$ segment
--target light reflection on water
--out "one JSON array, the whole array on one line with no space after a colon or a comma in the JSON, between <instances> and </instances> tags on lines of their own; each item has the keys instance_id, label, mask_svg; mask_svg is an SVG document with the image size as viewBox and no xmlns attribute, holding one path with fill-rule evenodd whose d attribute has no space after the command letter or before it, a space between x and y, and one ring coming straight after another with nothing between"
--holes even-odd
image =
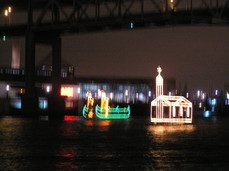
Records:
<instances>
[{"instance_id":1,"label":"light reflection on water","mask_svg":"<svg viewBox=\"0 0 229 171\"><path fill-rule=\"evenodd\" d=\"M225 118L214 120L202 118L196 119L194 124L186 125L153 125L147 119L141 118L133 118L125 120L86 120L82 117L67 117L62 120L53 120L46 117L41 117L37 119L10 117L0 117L0 170L131 170L212 170L225 170L229 168L229 131L228 126L229 122L229 118Z\"/></svg>"},{"instance_id":2,"label":"light reflection on water","mask_svg":"<svg viewBox=\"0 0 229 171\"><path fill-rule=\"evenodd\" d=\"M148 125L148 130L152 135L156 135L163 136L170 134L177 134L181 133L186 134L190 132L193 132L195 130L195 126L193 125L150 125L149 127Z\"/></svg>"}]
</instances>

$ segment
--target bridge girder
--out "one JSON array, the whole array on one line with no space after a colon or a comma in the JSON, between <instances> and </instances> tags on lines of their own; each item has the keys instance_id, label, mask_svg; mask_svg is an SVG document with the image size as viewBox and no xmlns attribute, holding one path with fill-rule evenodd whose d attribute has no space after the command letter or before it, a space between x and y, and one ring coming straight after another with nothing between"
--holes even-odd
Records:
<instances>
[{"instance_id":1,"label":"bridge girder","mask_svg":"<svg viewBox=\"0 0 229 171\"><path fill-rule=\"evenodd\" d=\"M158 26L174 24L190 24L201 23L203 22L209 24L229 24L229 0L199 0L194 2L194 0L114 0L31 0L31 6L28 5L28 0L22 0L20 1L16 1L11 4L15 8L15 12L21 10L29 13L29 9L31 10L30 17L31 22L26 21L21 25L13 25L0 27L0 34L17 35L24 35L27 29L27 24L29 23L31 29L36 32L56 31L60 33L73 32L86 32L111 29L121 29L130 28L130 24L133 23L135 27L151 26L152 25ZM10 5L7 0L1 0L0 6ZM214 23L215 19L217 19L218 23Z\"/></svg>"}]
</instances>

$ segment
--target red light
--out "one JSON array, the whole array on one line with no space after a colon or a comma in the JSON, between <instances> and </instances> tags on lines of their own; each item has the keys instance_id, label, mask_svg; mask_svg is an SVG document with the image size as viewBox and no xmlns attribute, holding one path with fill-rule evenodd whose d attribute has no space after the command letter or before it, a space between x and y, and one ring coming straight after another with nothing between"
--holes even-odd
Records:
<instances>
[{"instance_id":1,"label":"red light","mask_svg":"<svg viewBox=\"0 0 229 171\"><path fill-rule=\"evenodd\" d=\"M73 121L77 120L77 117L75 116L64 116L64 120L67 121Z\"/></svg>"}]
</instances>

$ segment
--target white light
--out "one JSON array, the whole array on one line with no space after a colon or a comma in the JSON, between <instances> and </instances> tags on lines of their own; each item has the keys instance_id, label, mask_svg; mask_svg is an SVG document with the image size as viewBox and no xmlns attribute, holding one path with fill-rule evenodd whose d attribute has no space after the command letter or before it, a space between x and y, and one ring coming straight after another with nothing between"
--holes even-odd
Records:
<instances>
[{"instance_id":1,"label":"white light","mask_svg":"<svg viewBox=\"0 0 229 171\"><path fill-rule=\"evenodd\" d=\"M227 99L229 99L229 93L227 91Z\"/></svg>"},{"instance_id":2,"label":"white light","mask_svg":"<svg viewBox=\"0 0 229 171\"><path fill-rule=\"evenodd\" d=\"M173 93L169 92L169 96L173 95L171 94Z\"/></svg>"},{"instance_id":3,"label":"white light","mask_svg":"<svg viewBox=\"0 0 229 171\"><path fill-rule=\"evenodd\" d=\"M205 93L202 94L202 99L205 99Z\"/></svg>"},{"instance_id":4,"label":"white light","mask_svg":"<svg viewBox=\"0 0 229 171\"><path fill-rule=\"evenodd\" d=\"M182 96L170 96L162 95L158 97L151 102L151 122L162 123L192 123L193 113L192 107L192 103L184 97ZM164 112L166 107L168 109L167 113L169 116L170 117L165 117ZM156 111L154 117L153 115L154 111L153 113L152 107L154 106L156 107ZM158 107L158 111L157 109Z\"/></svg>"},{"instance_id":5,"label":"white light","mask_svg":"<svg viewBox=\"0 0 229 171\"><path fill-rule=\"evenodd\" d=\"M215 90L215 95L218 95L218 90Z\"/></svg>"},{"instance_id":6,"label":"white light","mask_svg":"<svg viewBox=\"0 0 229 171\"><path fill-rule=\"evenodd\" d=\"M111 101L113 98L113 93L111 91L110 96Z\"/></svg>"},{"instance_id":7,"label":"white light","mask_svg":"<svg viewBox=\"0 0 229 171\"><path fill-rule=\"evenodd\" d=\"M50 86L47 86L46 88L46 92L49 93L50 91Z\"/></svg>"},{"instance_id":8,"label":"white light","mask_svg":"<svg viewBox=\"0 0 229 171\"><path fill-rule=\"evenodd\" d=\"M150 97L151 97L152 94L150 90L148 93L149 98Z\"/></svg>"},{"instance_id":9,"label":"white light","mask_svg":"<svg viewBox=\"0 0 229 171\"><path fill-rule=\"evenodd\" d=\"M199 98L200 94L200 90L197 91L197 95Z\"/></svg>"},{"instance_id":10,"label":"white light","mask_svg":"<svg viewBox=\"0 0 229 171\"><path fill-rule=\"evenodd\" d=\"M9 91L10 87L9 85L6 85L6 91Z\"/></svg>"},{"instance_id":11,"label":"white light","mask_svg":"<svg viewBox=\"0 0 229 171\"><path fill-rule=\"evenodd\" d=\"M134 25L131 21L130 26L130 28L133 29Z\"/></svg>"},{"instance_id":12,"label":"white light","mask_svg":"<svg viewBox=\"0 0 229 171\"><path fill-rule=\"evenodd\" d=\"M78 94L80 94L80 90L81 92L80 88L79 86L77 90Z\"/></svg>"},{"instance_id":13,"label":"white light","mask_svg":"<svg viewBox=\"0 0 229 171\"><path fill-rule=\"evenodd\" d=\"M161 75L162 70L160 66L159 65L157 69L158 75L156 78L156 97L161 96L159 95L163 95L163 79Z\"/></svg>"},{"instance_id":14,"label":"white light","mask_svg":"<svg viewBox=\"0 0 229 171\"><path fill-rule=\"evenodd\" d=\"M128 90L125 90L125 95L128 96Z\"/></svg>"},{"instance_id":15,"label":"white light","mask_svg":"<svg viewBox=\"0 0 229 171\"><path fill-rule=\"evenodd\" d=\"M193 110L192 109L192 103L184 97L182 96L171 96L172 92L169 92L169 96L163 95L163 79L161 75L162 70L159 66L157 69L158 75L156 78L156 97L151 103L151 107L150 112L151 122L166 123L192 123ZM169 110L164 110L167 109ZM166 114L167 116L164 115Z\"/></svg>"},{"instance_id":16,"label":"white light","mask_svg":"<svg viewBox=\"0 0 229 171\"><path fill-rule=\"evenodd\" d=\"M189 98L189 93L187 91L186 96L186 98Z\"/></svg>"}]
</instances>

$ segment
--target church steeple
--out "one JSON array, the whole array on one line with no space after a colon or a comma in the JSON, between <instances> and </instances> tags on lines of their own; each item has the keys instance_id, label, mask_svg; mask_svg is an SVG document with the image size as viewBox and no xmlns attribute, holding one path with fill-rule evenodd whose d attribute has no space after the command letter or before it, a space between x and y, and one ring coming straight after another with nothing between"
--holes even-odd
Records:
<instances>
[{"instance_id":1,"label":"church steeple","mask_svg":"<svg viewBox=\"0 0 229 171\"><path fill-rule=\"evenodd\" d=\"M161 75L162 69L159 65L157 69L158 75L156 78L156 97L161 96L159 95L163 95L163 79Z\"/></svg>"}]
</instances>

